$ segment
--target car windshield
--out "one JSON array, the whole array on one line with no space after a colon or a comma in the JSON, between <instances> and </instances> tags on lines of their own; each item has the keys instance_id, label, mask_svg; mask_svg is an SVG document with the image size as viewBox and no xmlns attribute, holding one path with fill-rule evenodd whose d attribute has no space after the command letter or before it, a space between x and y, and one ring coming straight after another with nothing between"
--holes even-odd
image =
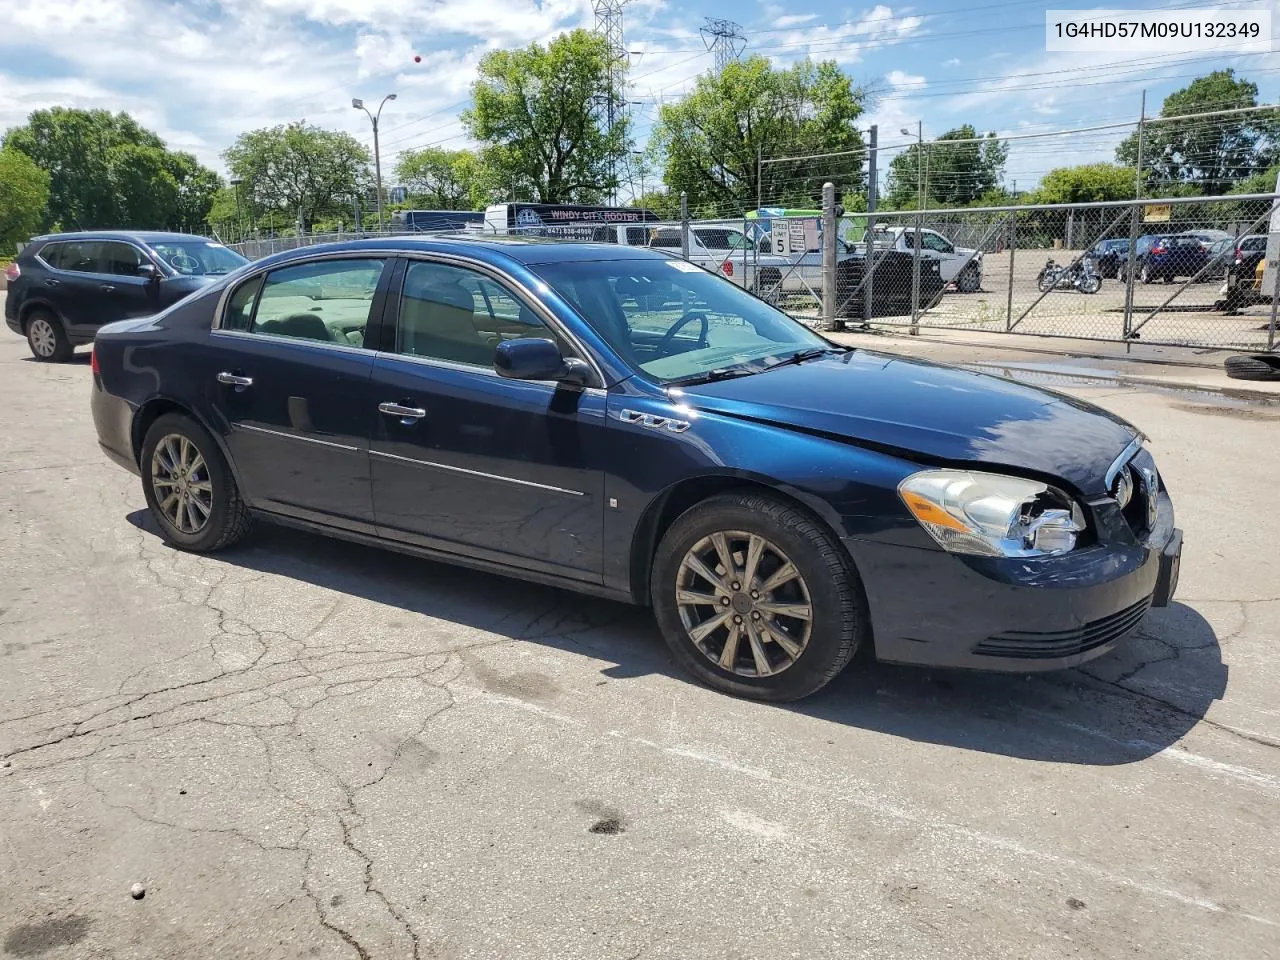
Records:
<instances>
[{"instance_id":1,"label":"car windshield","mask_svg":"<svg viewBox=\"0 0 1280 960\"><path fill-rule=\"evenodd\" d=\"M182 275L224 275L250 262L221 244L211 241L193 239L192 240L158 241L150 244L151 249L167 265Z\"/></svg>"},{"instance_id":2,"label":"car windshield","mask_svg":"<svg viewBox=\"0 0 1280 960\"><path fill-rule=\"evenodd\" d=\"M726 280L678 258L599 261L570 261L542 264L533 268L551 287L573 305L586 321L620 354L661 383L686 382L759 372L771 365L807 351L837 349L810 330Z\"/></svg>"}]
</instances>

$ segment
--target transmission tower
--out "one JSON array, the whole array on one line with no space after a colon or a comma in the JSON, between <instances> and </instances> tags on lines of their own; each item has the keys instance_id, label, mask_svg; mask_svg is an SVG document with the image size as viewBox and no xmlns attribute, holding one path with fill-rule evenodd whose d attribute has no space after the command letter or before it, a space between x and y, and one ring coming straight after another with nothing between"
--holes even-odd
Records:
<instances>
[{"instance_id":1,"label":"transmission tower","mask_svg":"<svg viewBox=\"0 0 1280 960\"><path fill-rule=\"evenodd\" d=\"M608 70L603 109L606 131L612 136L616 125L623 119L626 104L625 88L628 60L623 31L623 8L629 0L592 0L595 17L595 32L603 38L607 48ZM611 164L611 176L617 183L616 164ZM616 186L613 196L616 202Z\"/></svg>"},{"instance_id":2,"label":"transmission tower","mask_svg":"<svg viewBox=\"0 0 1280 960\"><path fill-rule=\"evenodd\" d=\"M745 45L746 39L740 24L726 19L706 18L706 24L699 30L707 49L714 54L714 73L719 74L729 62L737 59Z\"/></svg>"}]
</instances>

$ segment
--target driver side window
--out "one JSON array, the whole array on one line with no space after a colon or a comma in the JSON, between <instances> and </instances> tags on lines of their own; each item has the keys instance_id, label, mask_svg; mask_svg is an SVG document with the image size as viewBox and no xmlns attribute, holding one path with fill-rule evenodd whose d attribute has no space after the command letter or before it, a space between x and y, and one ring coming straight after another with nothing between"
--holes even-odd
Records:
<instances>
[{"instance_id":1,"label":"driver side window","mask_svg":"<svg viewBox=\"0 0 1280 960\"><path fill-rule=\"evenodd\" d=\"M954 248L952 244L937 234L925 232L922 236L922 245L924 249L942 253L954 253Z\"/></svg>"},{"instance_id":2,"label":"driver side window","mask_svg":"<svg viewBox=\"0 0 1280 960\"><path fill-rule=\"evenodd\" d=\"M504 340L526 338L550 339L556 342L565 356L573 355L566 345L536 314L500 283L476 271L447 264L413 260L407 267L398 313L395 348L397 353L480 367L492 368L496 346Z\"/></svg>"}]
</instances>

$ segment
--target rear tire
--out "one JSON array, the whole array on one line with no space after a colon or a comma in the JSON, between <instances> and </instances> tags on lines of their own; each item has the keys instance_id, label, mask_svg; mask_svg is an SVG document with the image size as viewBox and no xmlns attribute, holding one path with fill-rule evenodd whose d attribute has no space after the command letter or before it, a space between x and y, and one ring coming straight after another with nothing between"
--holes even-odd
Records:
<instances>
[{"instance_id":1,"label":"rear tire","mask_svg":"<svg viewBox=\"0 0 1280 960\"><path fill-rule=\"evenodd\" d=\"M1155 279L1148 265L1144 263L1140 269L1139 278L1143 284L1150 284Z\"/></svg>"},{"instance_id":2,"label":"rear tire","mask_svg":"<svg viewBox=\"0 0 1280 960\"><path fill-rule=\"evenodd\" d=\"M31 312L26 321L26 331L29 347L36 360L43 362L66 362L75 351L59 319L48 311L38 309Z\"/></svg>"},{"instance_id":3,"label":"rear tire","mask_svg":"<svg viewBox=\"0 0 1280 960\"><path fill-rule=\"evenodd\" d=\"M840 545L813 517L794 506L764 494L743 492L720 494L692 507L674 522L657 548L651 575L650 592L658 624L677 662L706 685L734 695L773 702L796 700L820 690L846 666L869 629L861 582Z\"/></svg>"},{"instance_id":4,"label":"rear tire","mask_svg":"<svg viewBox=\"0 0 1280 960\"><path fill-rule=\"evenodd\" d=\"M210 552L232 545L244 536L251 524L251 515L240 495L229 466L211 435L192 418L172 412L158 417L146 432L141 449L140 468L146 501L166 541L184 550L195 552Z\"/></svg>"}]
</instances>

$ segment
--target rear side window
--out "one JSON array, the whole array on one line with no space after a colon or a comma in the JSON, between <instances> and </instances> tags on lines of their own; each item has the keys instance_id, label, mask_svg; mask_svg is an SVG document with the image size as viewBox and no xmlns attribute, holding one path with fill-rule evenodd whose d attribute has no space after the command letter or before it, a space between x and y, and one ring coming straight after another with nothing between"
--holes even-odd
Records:
<instances>
[{"instance_id":1,"label":"rear side window","mask_svg":"<svg viewBox=\"0 0 1280 960\"><path fill-rule=\"evenodd\" d=\"M93 273L100 272L101 243L94 241L65 241L46 245L39 254L46 262L57 269L67 271Z\"/></svg>"},{"instance_id":2,"label":"rear side window","mask_svg":"<svg viewBox=\"0 0 1280 960\"><path fill-rule=\"evenodd\" d=\"M221 325L222 329L248 332L250 328L254 304L264 279L259 275L240 285L233 293L228 303Z\"/></svg>"},{"instance_id":3,"label":"rear side window","mask_svg":"<svg viewBox=\"0 0 1280 960\"><path fill-rule=\"evenodd\" d=\"M677 232L669 231L657 231L651 238L648 245L655 248L674 249L678 250L682 248L681 235Z\"/></svg>"}]
</instances>

